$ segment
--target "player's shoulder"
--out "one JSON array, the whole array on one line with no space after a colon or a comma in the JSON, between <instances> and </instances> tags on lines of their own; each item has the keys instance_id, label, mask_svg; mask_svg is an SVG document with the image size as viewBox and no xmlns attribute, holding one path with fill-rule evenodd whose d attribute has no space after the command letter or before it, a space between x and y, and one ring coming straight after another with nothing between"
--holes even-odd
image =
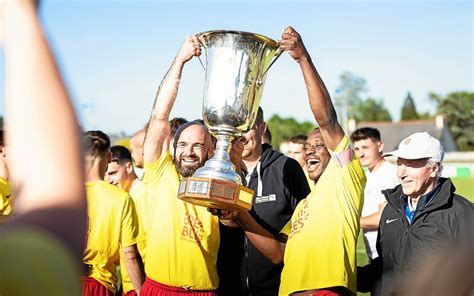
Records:
<instances>
[{"instance_id":1,"label":"player's shoulder","mask_svg":"<svg viewBox=\"0 0 474 296\"><path fill-rule=\"evenodd\" d=\"M109 198L113 198L121 200L125 200L125 199L129 198L129 193L124 190L117 187L106 182L103 182L101 185L103 192L105 193L104 196L108 196Z\"/></svg>"},{"instance_id":2,"label":"player's shoulder","mask_svg":"<svg viewBox=\"0 0 474 296\"><path fill-rule=\"evenodd\" d=\"M380 165L381 172L386 173L392 173L397 171L397 165L387 160L384 160L381 166Z\"/></svg>"}]
</instances>

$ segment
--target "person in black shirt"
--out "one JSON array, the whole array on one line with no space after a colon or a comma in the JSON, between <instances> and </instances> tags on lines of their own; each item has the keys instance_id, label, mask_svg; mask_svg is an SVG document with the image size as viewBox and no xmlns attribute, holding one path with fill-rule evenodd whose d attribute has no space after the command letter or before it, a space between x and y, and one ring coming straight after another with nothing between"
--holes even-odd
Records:
<instances>
[{"instance_id":1,"label":"person in black shirt","mask_svg":"<svg viewBox=\"0 0 474 296\"><path fill-rule=\"evenodd\" d=\"M309 194L310 189L303 171L298 162L285 156L272 148L270 144L262 144L262 137L268 125L264 122L263 110L259 108L255 122L251 130L247 132L241 141L244 145L244 150L242 154L242 159L245 165L244 173L246 186L254 191L253 207L250 213L257 223L276 237L280 231L290 218L298 202ZM282 264L274 264L257 250L247 238L241 228L231 228L221 224L221 245L218 260L218 269L220 280L220 295L277 295L279 286Z\"/></svg>"}]
</instances>

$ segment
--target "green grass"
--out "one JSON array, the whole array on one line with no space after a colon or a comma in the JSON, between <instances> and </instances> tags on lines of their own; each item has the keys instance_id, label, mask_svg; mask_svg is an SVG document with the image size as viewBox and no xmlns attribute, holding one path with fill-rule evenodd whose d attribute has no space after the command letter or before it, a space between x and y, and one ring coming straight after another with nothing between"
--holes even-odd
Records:
<instances>
[{"instance_id":1,"label":"green grass","mask_svg":"<svg viewBox=\"0 0 474 296\"><path fill-rule=\"evenodd\" d=\"M369 260L366 254L365 244L364 241L362 231L359 234L357 246L356 250L357 256L357 265L359 266L363 266L367 264Z\"/></svg>"},{"instance_id":2,"label":"green grass","mask_svg":"<svg viewBox=\"0 0 474 296\"><path fill-rule=\"evenodd\" d=\"M456 193L465 197L471 201L472 202L474 202L474 177L466 177L464 178L451 178L451 179L454 184L456 188Z\"/></svg>"}]
</instances>

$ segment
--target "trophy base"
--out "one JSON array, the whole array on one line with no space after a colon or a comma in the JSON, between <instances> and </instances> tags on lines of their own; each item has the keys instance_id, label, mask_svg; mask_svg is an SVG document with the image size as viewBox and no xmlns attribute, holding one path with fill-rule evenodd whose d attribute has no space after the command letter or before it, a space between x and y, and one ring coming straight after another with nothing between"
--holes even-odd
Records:
<instances>
[{"instance_id":1,"label":"trophy base","mask_svg":"<svg viewBox=\"0 0 474 296\"><path fill-rule=\"evenodd\" d=\"M178 198L187 202L197 205L212 208L226 210L248 211L252 208L253 191L242 185L236 183L217 179L200 177L188 177L182 179L180 185L178 193Z\"/></svg>"}]
</instances>

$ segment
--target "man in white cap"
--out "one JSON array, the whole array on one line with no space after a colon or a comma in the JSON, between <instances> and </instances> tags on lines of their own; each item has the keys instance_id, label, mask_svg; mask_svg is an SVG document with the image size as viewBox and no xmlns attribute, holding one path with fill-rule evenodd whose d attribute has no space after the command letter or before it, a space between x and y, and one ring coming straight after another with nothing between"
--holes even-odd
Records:
<instances>
[{"instance_id":1,"label":"man in white cap","mask_svg":"<svg viewBox=\"0 0 474 296\"><path fill-rule=\"evenodd\" d=\"M378 231L377 246L379 257L372 261L370 265L358 269L358 290L366 292L372 290L373 294L389 295L404 276L416 275L422 272L419 262L424 260L434 252L457 245L472 236L472 223L474 208L471 202L455 193L455 188L450 179L440 177L444 155L443 147L439 141L424 131L411 135L403 140L396 151L390 152L383 156L397 156L397 173L400 183L396 188L383 191L388 203L382 214Z\"/></svg>"}]
</instances>

